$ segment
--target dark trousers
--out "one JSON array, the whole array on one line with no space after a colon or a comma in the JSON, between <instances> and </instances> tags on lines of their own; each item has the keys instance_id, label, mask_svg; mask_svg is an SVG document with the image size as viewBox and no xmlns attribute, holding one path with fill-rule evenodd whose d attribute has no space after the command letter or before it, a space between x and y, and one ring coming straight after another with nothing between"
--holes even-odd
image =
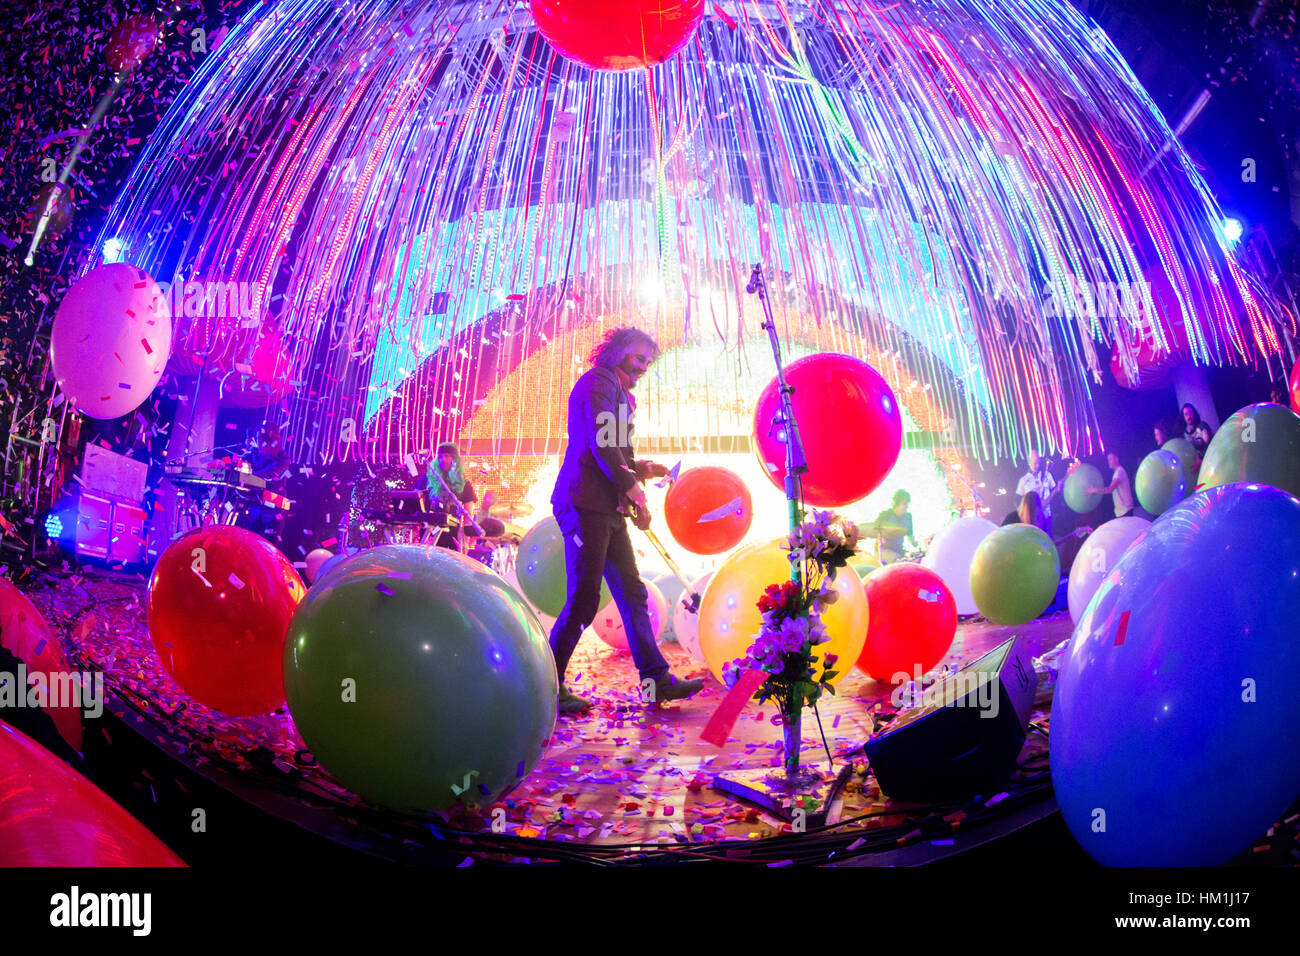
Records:
<instances>
[{"instance_id":1,"label":"dark trousers","mask_svg":"<svg viewBox=\"0 0 1300 956\"><path fill-rule=\"evenodd\" d=\"M566 603L552 630L550 640L561 685L569 661L583 631L594 619L598 610L602 578L608 582L615 603L625 624L631 654L643 680L666 681L670 670L656 643L648 611L648 592L639 575L625 517L561 505L554 513L564 538L567 579Z\"/></svg>"}]
</instances>

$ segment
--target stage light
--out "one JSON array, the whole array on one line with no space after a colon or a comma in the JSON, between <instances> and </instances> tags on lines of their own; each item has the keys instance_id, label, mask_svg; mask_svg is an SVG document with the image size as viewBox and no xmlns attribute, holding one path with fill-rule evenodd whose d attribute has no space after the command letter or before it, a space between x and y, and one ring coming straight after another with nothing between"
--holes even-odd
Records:
<instances>
[{"instance_id":1,"label":"stage light","mask_svg":"<svg viewBox=\"0 0 1300 956\"><path fill-rule=\"evenodd\" d=\"M662 276L658 275L646 276L640 285L640 292L643 299L652 302L658 302L664 299L666 294L666 288Z\"/></svg>"},{"instance_id":2,"label":"stage light","mask_svg":"<svg viewBox=\"0 0 1300 956\"><path fill-rule=\"evenodd\" d=\"M115 237L106 240L103 245L103 259L105 264L116 263L122 261L123 243L120 238Z\"/></svg>"},{"instance_id":3,"label":"stage light","mask_svg":"<svg viewBox=\"0 0 1300 956\"><path fill-rule=\"evenodd\" d=\"M1235 242L1240 239L1243 233L1243 226L1240 220L1231 217L1224 220L1222 228L1225 238L1230 242Z\"/></svg>"},{"instance_id":4,"label":"stage light","mask_svg":"<svg viewBox=\"0 0 1300 956\"><path fill-rule=\"evenodd\" d=\"M62 521L59 515L54 513L49 513L46 518L44 525L46 536L51 539L57 539L62 535L63 531Z\"/></svg>"}]
</instances>

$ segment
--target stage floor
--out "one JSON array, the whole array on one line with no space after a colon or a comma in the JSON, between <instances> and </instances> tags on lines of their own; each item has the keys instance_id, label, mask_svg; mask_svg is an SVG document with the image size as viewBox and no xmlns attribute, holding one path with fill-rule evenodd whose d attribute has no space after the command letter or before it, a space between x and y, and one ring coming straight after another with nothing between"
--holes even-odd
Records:
<instances>
[{"instance_id":1,"label":"stage floor","mask_svg":"<svg viewBox=\"0 0 1300 956\"><path fill-rule=\"evenodd\" d=\"M771 706L748 705L723 749L701 741L698 737L726 690L674 643L664 644L665 655L679 676L706 676L706 688L692 700L648 708L637 700L636 672L629 658L587 635L570 663L571 686L596 705L584 716L560 716L543 757L528 779L505 798L506 833L551 840L610 844L745 841L790 831L790 824L710 787L717 771L780 765L781 734ZM286 777L314 804L333 799L342 810L362 803L303 756L306 748L285 711L259 718L228 718L190 700L161 668L147 634L143 577L88 572L59 579L50 574L24 588L62 639L73 667L103 671L109 694L129 702L149 720L128 713L157 746L202 768L206 764L238 775L244 785L257 786L259 778L283 792ZM819 708L827 744L834 755L857 749L872 730L872 712L891 713L890 688L852 671ZM1023 635L1035 657L1070 637L1069 615L1061 611L1018 628L1000 627L977 619L962 622L946 663L958 668L1015 634ZM869 773L855 773L831 808L829 822L846 821L844 827L900 827L917 808L883 798ZM1019 759L1041 772L1046 766L1046 737L1031 731ZM816 720L807 712L803 727L806 759L826 759ZM487 830L492 807L484 806L451 820L456 829ZM1051 683L1041 674L1033 721L1045 726L1051 698ZM953 813L952 830L960 830L965 814ZM921 838L920 832L903 834L900 846Z\"/></svg>"}]
</instances>

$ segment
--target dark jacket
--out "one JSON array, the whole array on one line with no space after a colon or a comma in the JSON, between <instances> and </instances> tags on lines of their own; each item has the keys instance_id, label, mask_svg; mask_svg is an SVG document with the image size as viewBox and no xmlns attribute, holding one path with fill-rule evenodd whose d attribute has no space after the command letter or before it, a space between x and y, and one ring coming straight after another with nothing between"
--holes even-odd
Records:
<instances>
[{"instance_id":1,"label":"dark jacket","mask_svg":"<svg viewBox=\"0 0 1300 956\"><path fill-rule=\"evenodd\" d=\"M555 506L569 505L579 508L607 513L617 513L621 498L635 486L635 461L631 441L631 420L635 402L623 387L615 370L597 366L585 373L577 380L569 397L568 414L568 443L551 500Z\"/></svg>"}]
</instances>

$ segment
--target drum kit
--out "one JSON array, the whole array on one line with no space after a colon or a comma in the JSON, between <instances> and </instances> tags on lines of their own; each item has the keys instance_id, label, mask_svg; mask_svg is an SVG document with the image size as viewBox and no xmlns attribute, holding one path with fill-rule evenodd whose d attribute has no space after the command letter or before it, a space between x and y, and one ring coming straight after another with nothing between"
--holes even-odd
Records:
<instances>
[{"instance_id":1,"label":"drum kit","mask_svg":"<svg viewBox=\"0 0 1300 956\"><path fill-rule=\"evenodd\" d=\"M389 488L387 508L363 507L359 512L365 524L380 532L383 544L433 544L457 550L503 574L513 567L524 529L514 522L529 515L535 510L525 503L497 505L475 515L453 514L444 500L430 496L426 489L407 489Z\"/></svg>"}]
</instances>

